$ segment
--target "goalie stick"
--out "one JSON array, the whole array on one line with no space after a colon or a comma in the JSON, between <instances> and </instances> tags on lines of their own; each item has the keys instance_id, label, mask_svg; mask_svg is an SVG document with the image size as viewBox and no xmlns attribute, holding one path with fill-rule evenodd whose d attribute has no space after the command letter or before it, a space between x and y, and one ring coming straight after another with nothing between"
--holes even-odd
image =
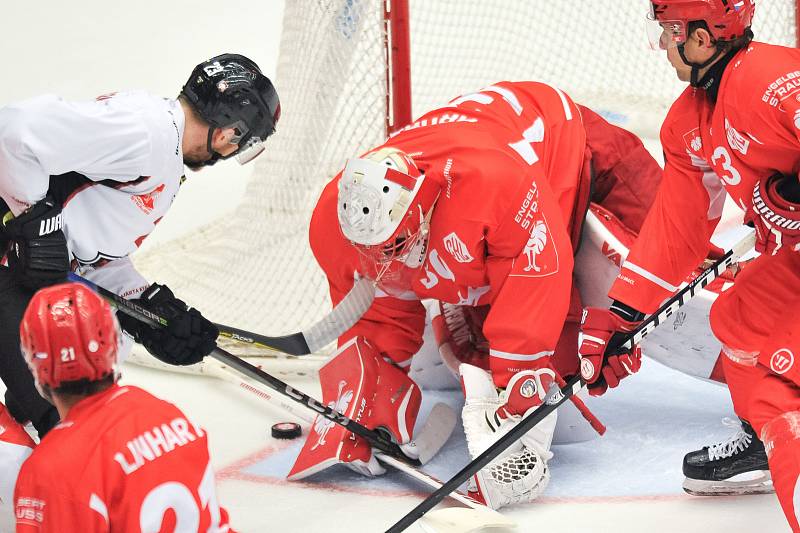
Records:
<instances>
[{"instance_id":1,"label":"goalie stick","mask_svg":"<svg viewBox=\"0 0 800 533\"><path fill-rule=\"evenodd\" d=\"M223 364L252 379L269 387L287 397L363 438L373 447L387 454L414 466L422 465L422 459L429 459L432 455L423 457L423 452L430 453L430 451L418 448L421 459L415 459L408 456L403 452L399 445L378 432L370 429L354 421L330 407L323 405L322 403L253 365L217 347L209 355ZM142 307L134 301L128 300L75 274L71 274L68 279L84 284L111 303L120 311L153 327L165 327L168 323L166 319Z\"/></svg>"},{"instance_id":2,"label":"goalie stick","mask_svg":"<svg viewBox=\"0 0 800 533\"><path fill-rule=\"evenodd\" d=\"M405 530L452 492L492 461L501 453L572 396L582 389L585 385L579 374L568 380L564 387L553 386L546 396L542 405L522 420L438 489L388 529L385 533L397 533ZM654 313L647 318L617 346L608 349L630 348L641 340L694 296L697 291L705 287L716 278L739 257L752 248L755 241L755 232L748 228L747 233L721 258L714 263L669 299Z\"/></svg>"},{"instance_id":3,"label":"goalie stick","mask_svg":"<svg viewBox=\"0 0 800 533\"><path fill-rule=\"evenodd\" d=\"M268 336L250 332L230 326L215 324L220 331L220 335L233 340L284 353L297 356L315 353L334 341L353 326L364 314L371 305L374 299L375 291L373 283L365 278L355 282L354 286L336 306L324 317L316 323L304 330L286 335L280 336ZM69 280L83 283L87 281L83 277L71 272L67 275Z\"/></svg>"}]
</instances>

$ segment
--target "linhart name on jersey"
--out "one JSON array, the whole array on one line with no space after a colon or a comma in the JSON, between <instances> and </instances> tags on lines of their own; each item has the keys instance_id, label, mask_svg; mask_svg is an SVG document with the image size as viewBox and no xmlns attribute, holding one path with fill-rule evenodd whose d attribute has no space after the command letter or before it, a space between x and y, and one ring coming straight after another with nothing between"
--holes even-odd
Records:
<instances>
[{"instance_id":1,"label":"linhart name on jersey","mask_svg":"<svg viewBox=\"0 0 800 533\"><path fill-rule=\"evenodd\" d=\"M538 187L536 182L532 182L530 187L522 203L515 216L515 222L519 224L524 229L528 229L531 225L533 216L538 210Z\"/></svg>"},{"instance_id":2,"label":"linhart name on jersey","mask_svg":"<svg viewBox=\"0 0 800 533\"><path fill-rule=\"evenodd\" d=\"M774 107L778 106L782 100L795 93L800 87L800 70L796 70L788 73L780 77L770 84L762 97L762 101Z\"/></svg>"},{"instance_id":3,"label":"linhart name on jersey","mask_svg":"<svg viewBox=\"0 0 800 533\"><path fill-rule=\"evenodd\" d=\"M458 113L446 113L438 116L422 119L404 127L390 135L391 138L402 132L415 129L422 127L432 126L446 123L465 122L473 123L478 121L477 119L469 116Z\"/></svg>"},{"instance_id":4,"label":"linhart name on jersey","mask_svg":"<svg viewBox=\"0 0 800 533\"><path fill-rule=\"evenodd\" d=\"M800 229L800 219L788 219L783 216L776 213L765 203L760 194L760 184L756 184L753 194L753 209L760 215L762 219L783 229L794 231Z\"/></svg>"},{"instance_id":5,"label":"linhart name on jersey","mask_svg":"<svg viewBox=\"0 0 800 533\"><path fill-rule=\"evenodd\" d=\"M204 431L198 427L193 425L184 418L180 417L168 423L161 424L144 432L127 442L125 450L115 453L114 459L120 466L126 475L133 473L146 463L153 461L165 454L196 440L204 436Z\"/></svg>"},{"instance_id":6,"label":"linhart name on jersey","mask_svg":"<svg viewBox=\"0 0 800 533\"><path fill-rule=\"evenodd\" d=\"M58 230L62 229L62 214L60 213L46 219L40 221L39 236L44 236L53 233Z\"/></svg>"}]
</instances>

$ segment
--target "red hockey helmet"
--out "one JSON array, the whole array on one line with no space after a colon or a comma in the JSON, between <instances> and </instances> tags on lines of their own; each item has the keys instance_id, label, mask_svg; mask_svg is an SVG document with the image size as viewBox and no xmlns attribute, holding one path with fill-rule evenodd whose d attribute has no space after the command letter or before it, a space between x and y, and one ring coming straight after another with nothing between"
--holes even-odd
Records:
<instances>
[{"instance_id":1,"label":"red hockey helmet","mask_svg":"<svg viewBox=\"0 0 800 533\"><path fill-rule=\"evenodd\" d=\"M648 25L651 44L655 48L666 48L683 44L688 36L688 23L695 21L704 21L714 39L718 41L729 41L744 36L752 21L755 10L755 0L657 0L651 2L651 11L648 18L653 24Z\"/></svg>"},{"instance_id":2,"label":"red hockey helmet","mask_svg":"<svg viewBox=\"0 0 800 533\"><path fill-rule=\"evenodd\" d=\"M402 292L410 289L409 271L418 268L424 260L427 248L428 227L433 209L441 188L440 184L420 171L411 157L395 147L383 147L348 161L339 183L337 210L340 227L345 237L353 243L361 254L363 275L377 280L382 289Z\"/></svg>"},{"instance_id":3,"label":"red hockey helmet","mask_svg":"<svg viewBox=\"0 0 800 533\"><path fill-rule=\"evenodd\" d=\"M117 360L119 333L117 321L108 304L89 289L78 283L66 283L45 288L37 292L29 303L20 325L21 349L38 385L56 389L64 383L82 380L97 381L113 373Z\"/></svg>"}]
</instances>

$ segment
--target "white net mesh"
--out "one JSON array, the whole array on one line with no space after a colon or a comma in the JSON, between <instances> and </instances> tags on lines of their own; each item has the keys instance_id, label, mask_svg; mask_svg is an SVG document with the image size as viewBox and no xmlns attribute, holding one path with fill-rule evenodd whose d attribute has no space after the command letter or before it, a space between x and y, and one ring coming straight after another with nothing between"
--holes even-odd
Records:
<instances>
[{"instance_id":1,"label":"white net mesh","mask_svg":"<svg viewBox=\"0 0 800 533\"><path fill-rule=\"evenodd\" d=\"M254 176L235 215L135 257L136 264L149 279L159 279L213 320L268 335L295 331L315 321L330 309L326 283L307 245L307 228L312 208L323 185L341 168L347 158L383 141L386 83L382 0L303 0L286 2L276 82L283 108L278 133L268 142L268 152L258 160ZM537 79L562 87L577 101L589 105L619 123L646 135L654 135L667 107L682 88L663 55L649 51L644 33L645 2L625 0L410 0L413 116L457 96L503 79ZM758 40L794 46L794 0L759 0L754 29Z\"/></svg>"}]
</instances>

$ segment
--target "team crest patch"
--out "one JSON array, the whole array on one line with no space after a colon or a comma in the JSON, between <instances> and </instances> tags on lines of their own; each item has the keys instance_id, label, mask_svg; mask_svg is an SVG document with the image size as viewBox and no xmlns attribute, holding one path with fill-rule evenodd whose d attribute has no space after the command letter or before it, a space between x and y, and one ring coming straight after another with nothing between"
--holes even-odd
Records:
<instances>
[{"instance_id":1,"label":"team crest patch","mask_svg":"<svg viewBox=\"0 0 800 533\"><path fill-rule=\"evenodd\" d=\"M587 358L581 359L580 369L582 378L586 380L590 379L594 374L594 366L592 362Z\"/></svg>"},{"instance_id":2,"label":"team crest patch","mask_svg":"<svg viewBox=\"0 0 800 533\"><path fill-rule=\"evenodd\" d=\"M683 139L687 149L694 153L698 153L702 148L702 142L699 128L696 128L688 132L683 135Z\"/></svg>"},{"instance_id":3,"label":"team crest patch","mask_svg":"<svg viewBox=\"0 0 800 533\"><path fill-rule=\"evenodd\" d=\"M770 367L773 372L780 375L784 374L790 370L794 363L794 356L792 352L785 348L781 348L773 353L770 359Z\"/></svg>"},{"instance_id":4,"label":"team crest patch","mask_svg":"<svg viewBox=\"0 0 800 533\"><path fill-rule=\"evenodd\" d=\"M152 192L139 195L135 195L131 196L132 201L146 214L150 214L154 210L155 202L160 194L165 190L165 184L161 184L152 191Z\"/></svg>"},{"instance_id":5,"label":"team crest patch","mask_svg":"<svg viewBox=\"0 0 800 533\"><path fill-rule=\"evenodd\" d=\"M467 245L461 240L455 232L452 232L443 239L446 250L460 263L468 263L473 261L474 259L469 252Z\"/></svg>"},{"instance_id":6,"label":"team crest patch","mask_svg":"<svg viewBox=\"0 0 800 533\"><path fill-rule=\"evenodd\" d=\"M537 392L537 386L535 380L531 378L524 381L520 388L520 393L523 398L532 398Z\"/></svg>"},{"instance_id":7,"label":"team crest patch","mask_svg":"<svg viewBox=\"0 0 800 533\"><path fill-rule=\"evenodd\" d=\"M530 235L519 257L515 260L515 264L511 276L542 277L557 273L559 269L559 262L557 249L552 241L552 236L545 218L542 214L540 219L532 221Z\"/></svg>"}]
</instances>

